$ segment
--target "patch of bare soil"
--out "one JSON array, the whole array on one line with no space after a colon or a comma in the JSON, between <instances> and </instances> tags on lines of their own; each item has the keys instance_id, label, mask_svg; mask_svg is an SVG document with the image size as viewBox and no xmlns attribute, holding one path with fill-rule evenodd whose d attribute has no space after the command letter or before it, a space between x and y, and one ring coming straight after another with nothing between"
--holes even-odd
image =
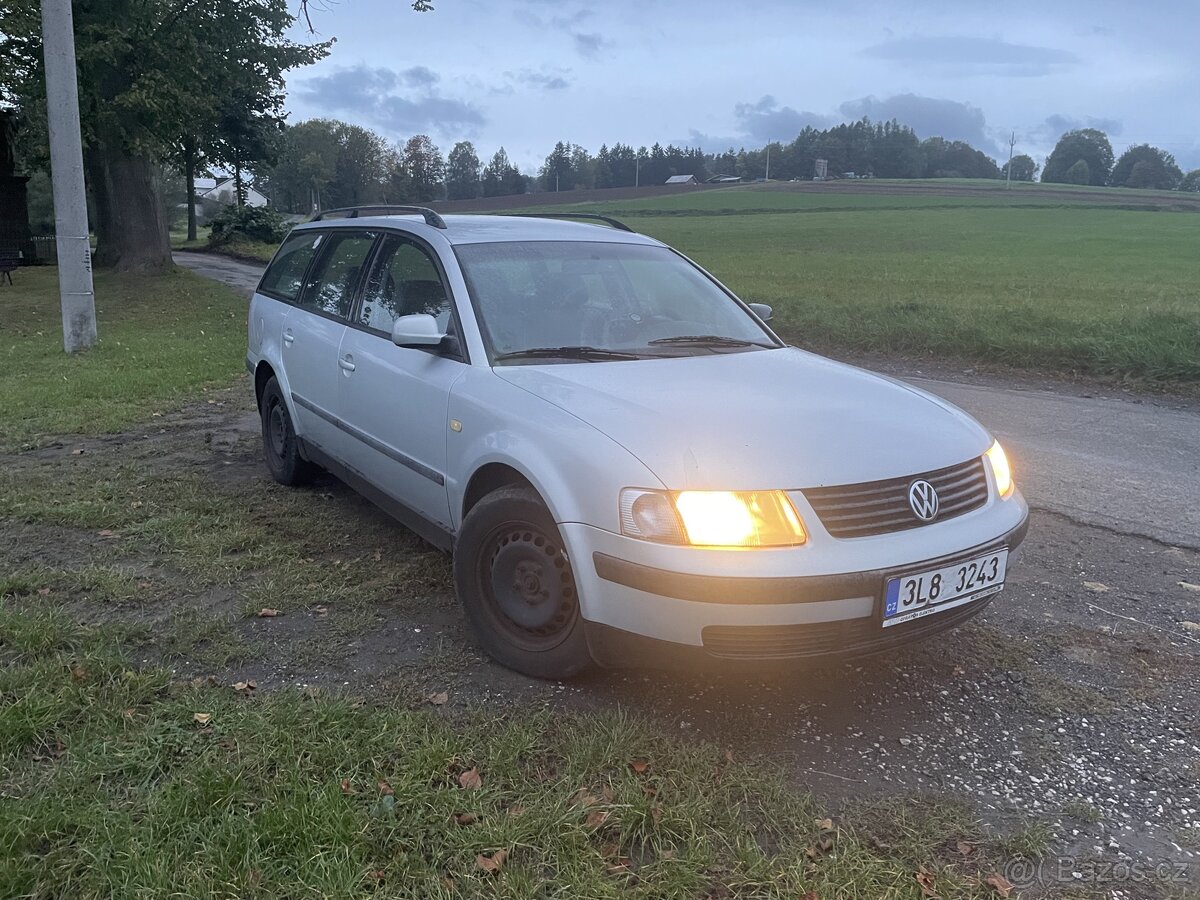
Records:
<instances>
[{"instance_id":1,"label":"patch of bare soil","mask_svg":"<svg viewBox=\"0 0 1200 900\"><path fill-rule=\"evenodd\" d=\"M65 507L31 488L0 523L0 570L19 574L9 591L14 603L54 605L87 622L113 621L126 628L145 662L170 664L181 676L212 675L224 683L254 679L261 690L296 685L405 695L418 703L435 691L449 694L438 714L453 715L474 706L626 707L674 732L695 735L784 770L831 805L854 798L934 792L968 799L987 823L1007 832L1027 821L1047 822L1053 830L1055 859L1160 862L1199 874L1192 838L1200 829L1200 637L1181 623L1200 621L1200 594L1180 584L1200 584L1200 554L1038 513L1002 596L975 623L904 652L846 664L765 673L717 668L702 672L603 671L566 685L532 681L484 659L465 626L451 583L448 561L331 477L298 491L275 486L261 463L257 416L246 383L124 434L64 440L39 450L0 458L14 492L56 481L78 501Z\"/></svg>"}]
</instances>

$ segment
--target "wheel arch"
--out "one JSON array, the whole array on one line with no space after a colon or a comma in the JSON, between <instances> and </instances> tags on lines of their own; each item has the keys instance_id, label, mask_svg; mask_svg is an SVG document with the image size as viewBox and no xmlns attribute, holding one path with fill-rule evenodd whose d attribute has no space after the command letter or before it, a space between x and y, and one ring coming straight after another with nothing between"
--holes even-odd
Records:
<instances>
[{"instance_id":1,"label":"wheel arch","mask_svg":"<svg viewBox=\"0 0 1200 900\"><path fill-rule=\"evenodd\" d=\"M261 410L262 395L269 380L273 377L277 377L275 371L268 361L263 360L258 363L254 373L254 379L256 406Z\"/></svg>"},{"instance_id":2,"label":"wheel arch","mask_svg":"<svg viewBox=\"0 0 1200 900\"><path fill-rule=\"evenodd\" d=\"M479 467L471 476L464 491L459 522L463 521L474 506L487 495L503 487L510 486L519 486L528 487L542 496L530 479L517 469L507 463L497 462L488 462ZM544 503L546 498L542 497Z\"/></svg>"}]
</instances>

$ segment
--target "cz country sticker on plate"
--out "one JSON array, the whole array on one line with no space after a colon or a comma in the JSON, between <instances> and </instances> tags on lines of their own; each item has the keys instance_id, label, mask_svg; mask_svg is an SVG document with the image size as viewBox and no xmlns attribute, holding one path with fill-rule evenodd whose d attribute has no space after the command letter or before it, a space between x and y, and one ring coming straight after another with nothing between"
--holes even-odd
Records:
<instances>
[{"instance_id":1,"label":"cz country sticker on plate","mask_svg":"<svg viewBox=\"0 0 1200 900\"><path fill-rule=\"evenodd\" d=\"M985 555L939 568L890 579L887 584L882 625L886 627L898 624L957 607L999 592L1003 588L1008 550L1003 549Z\"/></svg>"}]
</instances>

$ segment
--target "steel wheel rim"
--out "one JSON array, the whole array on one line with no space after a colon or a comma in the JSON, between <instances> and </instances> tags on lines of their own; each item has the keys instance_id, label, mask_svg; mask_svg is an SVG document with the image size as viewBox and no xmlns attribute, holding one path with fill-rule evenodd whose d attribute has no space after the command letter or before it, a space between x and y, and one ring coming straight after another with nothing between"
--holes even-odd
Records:
<instances>
[{"instance_id":1,"label":"steel wheel rim","mask_svg":"<svg viewBox=\"0 0 1200 900\"><path fill-rule=\"evenodd\" d=\"M286 411L282 403L277 402L271 405L268 417L268 425L267 432L270 449L273 455L280 459L284 457L286 451L288 423Z\"/></svg>"},{"instance_id":2,"label":"steel wheel rim","mask_svg":"<svg viewBox=\"0 0 1200 900\"><path fill-rule=\"evenodd\" d=\"M571 631L578 614L577 594L569 561L557 538L548 536L540 529L528 523L510 522L496 528L489 535L479 562L479 578L490 617L508 640L525 650L544 651L559 645Z\"/></svg>"}]
</instances>

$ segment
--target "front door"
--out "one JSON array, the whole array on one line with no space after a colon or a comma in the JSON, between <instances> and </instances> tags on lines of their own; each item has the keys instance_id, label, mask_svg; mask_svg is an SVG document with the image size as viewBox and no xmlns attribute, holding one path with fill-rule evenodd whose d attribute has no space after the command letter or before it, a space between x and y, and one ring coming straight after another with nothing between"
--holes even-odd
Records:
<instances>
[{"instance_id":1,"label":"front door","mask_svg":"<svg viewBox=\"0 0 1200 900\"><path fill-rule=\"evenodd\" d=\"M445 479L448 428L448 401L451 385L465 372L465 363L453 352L397 347L391 340L393 322L400 316L419 313L434 315L443 331L452 330L452 305L440 273L429 252L415 242L397 235L386 235L373 264L352 327L347 329L341 343L340 406L355 438L348 463L381 490L431 520L449 528L450 518Z\"/></svg>"}]
</instances>

